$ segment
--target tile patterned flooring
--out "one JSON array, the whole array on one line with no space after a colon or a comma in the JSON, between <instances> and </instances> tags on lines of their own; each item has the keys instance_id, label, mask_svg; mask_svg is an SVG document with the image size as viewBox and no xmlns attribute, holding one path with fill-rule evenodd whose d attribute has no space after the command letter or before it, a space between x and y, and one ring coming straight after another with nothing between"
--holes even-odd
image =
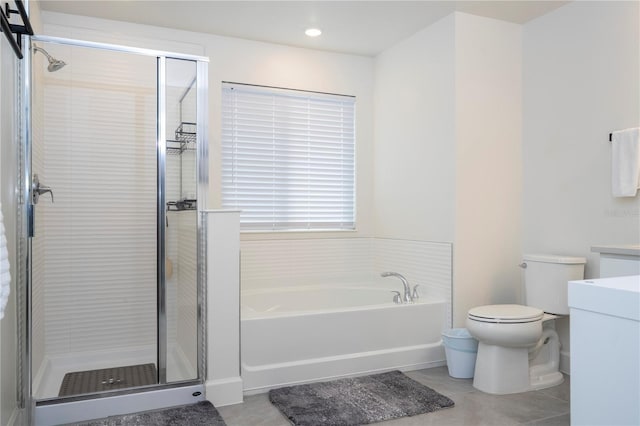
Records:
<instances>
[{"instance_id":1,"label":"tile patterned flooring","mask_svg":"<svg viewBox=\"0 0 640 426\"><path fill-rule=\"evenodd\" d=\"M451 408L416 416L397 419L375 424L387 426L444 426L473 425L508 426L512 425L545 426L569 426L570 379L567 375L563 384L547 389L517 394L497 396L483 393L473 388L471 379L456 379L449 377L446 366L436 368L405 372L409 377L453 399L456 405ZM289 421L269 402L266 393L245 397L245 403L217 408L228 426L290 426Z\"/></svg>"}]
</instances>

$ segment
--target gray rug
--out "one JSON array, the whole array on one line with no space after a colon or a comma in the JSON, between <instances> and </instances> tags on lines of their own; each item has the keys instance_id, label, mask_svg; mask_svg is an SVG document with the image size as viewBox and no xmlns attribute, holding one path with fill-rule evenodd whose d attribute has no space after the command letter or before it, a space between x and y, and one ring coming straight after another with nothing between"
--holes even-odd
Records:
<instances>
[{"instance_id":1,"label":"gray rug","mask_svg":"<svg viewBox=\"0 0 640 426\"><path fill-rule=\"evenodd\" d=\"M226 426L226 424L214 406L208 400L194 404L186 405L166 409L149 411L126 415L112 416L104 419L81 423L74 424L74 426L127 426L131 425L140 426Z\"/></svg>"},{"instance_id":2,"label":"gray rug","mask_svg":"<svg viewBox=\"0 0 640 426\"><path fill-rule=\"evenodd\" d=\"M157 383L157 374L155 364L151 363L149 364L144 364L76 372L72 372L65 374L59 392L59 396L68 396L134 387L155 384Z\"/></svg>"},{"instance_id":3,"label":"gray rug","mask_svg":"<svg viewBox=\"0 0 640 426\"><path fill-rule=\"evenodd\" d=\"M368 424L407 416L411 416L431 412L454 405L453 401L430 388L415 381L398 371L390 372L362 377L341 379L333 381L294 386L271 390L268 395L270 400L295 426L317 426L321 425L342 426L351 426Z\"/></svg>"}]
</instances>

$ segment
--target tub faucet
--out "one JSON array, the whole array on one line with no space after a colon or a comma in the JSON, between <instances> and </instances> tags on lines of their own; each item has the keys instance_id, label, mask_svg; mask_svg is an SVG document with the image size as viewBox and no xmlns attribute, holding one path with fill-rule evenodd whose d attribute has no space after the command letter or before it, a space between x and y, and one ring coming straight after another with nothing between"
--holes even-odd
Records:
<instances>
[{"instance_id":1,"label":"tub faucet","mask_svg":"<svg viewBox=\"0 0 640 426\"><path fill-rule=\"evenodd\" d=\"M394 272L382 272L380 277L394 277L399 278L402 282L404 289L403 303L413 303L413 298L411 292L411 288L407 280L401 274Z\"/></svg>"}]
</instances>

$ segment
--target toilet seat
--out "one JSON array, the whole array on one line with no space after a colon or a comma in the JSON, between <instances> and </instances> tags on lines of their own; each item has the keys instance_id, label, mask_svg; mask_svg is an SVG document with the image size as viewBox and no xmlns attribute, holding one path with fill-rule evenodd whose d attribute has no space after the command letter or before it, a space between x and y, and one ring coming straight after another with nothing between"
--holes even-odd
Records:
<instances>
[{"instance_id":1,"label":"toilet seat","mask_svg":"<svg viewBox=\"0 0 640 426\"><path fill-rule=\"evenodd\" d=\"M542 320L544 314L543 310L536 308L522 305L510 304L501 304L499 305L486 305L473 308L468 311L468 319L476 321L490 323L503 323L508 324L525 323L534 322Z\"/></svg>"}]
</instances>

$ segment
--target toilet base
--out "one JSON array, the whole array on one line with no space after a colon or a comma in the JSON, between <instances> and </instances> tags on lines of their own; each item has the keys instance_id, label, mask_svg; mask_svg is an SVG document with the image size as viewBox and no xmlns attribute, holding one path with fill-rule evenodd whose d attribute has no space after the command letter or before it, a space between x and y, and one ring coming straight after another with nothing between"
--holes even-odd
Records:
<instances>
[{"instance_id":1,"label":"toilet base","mask_svg":"<svg viewBox=\"0 0 640 426\"><path fill-rule=\"evenodd\" d=\"M555 386L561 384L564 380L563 374L559 371L560 349L559 337L555 329L555 324L551 321L547 321L544 326L542 336L540 341L542 344L537 346L530 354L531 361L529 370L530 380L530 390L537 390Z\"/></svg>"},{"instance_id":2,"label":"toilet base","mask_svg":"<svg viewBox=\"0 0 640 426\"><path fill-rule=\"evenodd\" d=\"M555 330L548 323L543 331L540 341L534 348L515 348L492 345L480 342L478 348L473 386L477 389L487 393L496 394L510 394L542 389L552 387L563 383L564 377L558 368L559 364L559 339Z\"/></svg>"},{"instance_id":3,"label":"toilet base","mask_svg":"<svg viewBox=\"0 0 640 426\"><path fill-rule=\"evenodd\" d=\"M554 372L537 376L530 376L530 390L538 390L556 386L564 382L564 377L562 373L558 371Z\"/></svg>"},{"instance_id":4,"label":"toilet base","mask_svg":"<svg viewBox=\"0 0 640 426\"><path fill-rule=\"evenodd\" d=\"M529 363L529 352L528 348L509 347L497 346L479 342L473 385L476 389L487 393L496 394L507 394L524 392L530 390Z\"/></svg>"}]
</instances>

